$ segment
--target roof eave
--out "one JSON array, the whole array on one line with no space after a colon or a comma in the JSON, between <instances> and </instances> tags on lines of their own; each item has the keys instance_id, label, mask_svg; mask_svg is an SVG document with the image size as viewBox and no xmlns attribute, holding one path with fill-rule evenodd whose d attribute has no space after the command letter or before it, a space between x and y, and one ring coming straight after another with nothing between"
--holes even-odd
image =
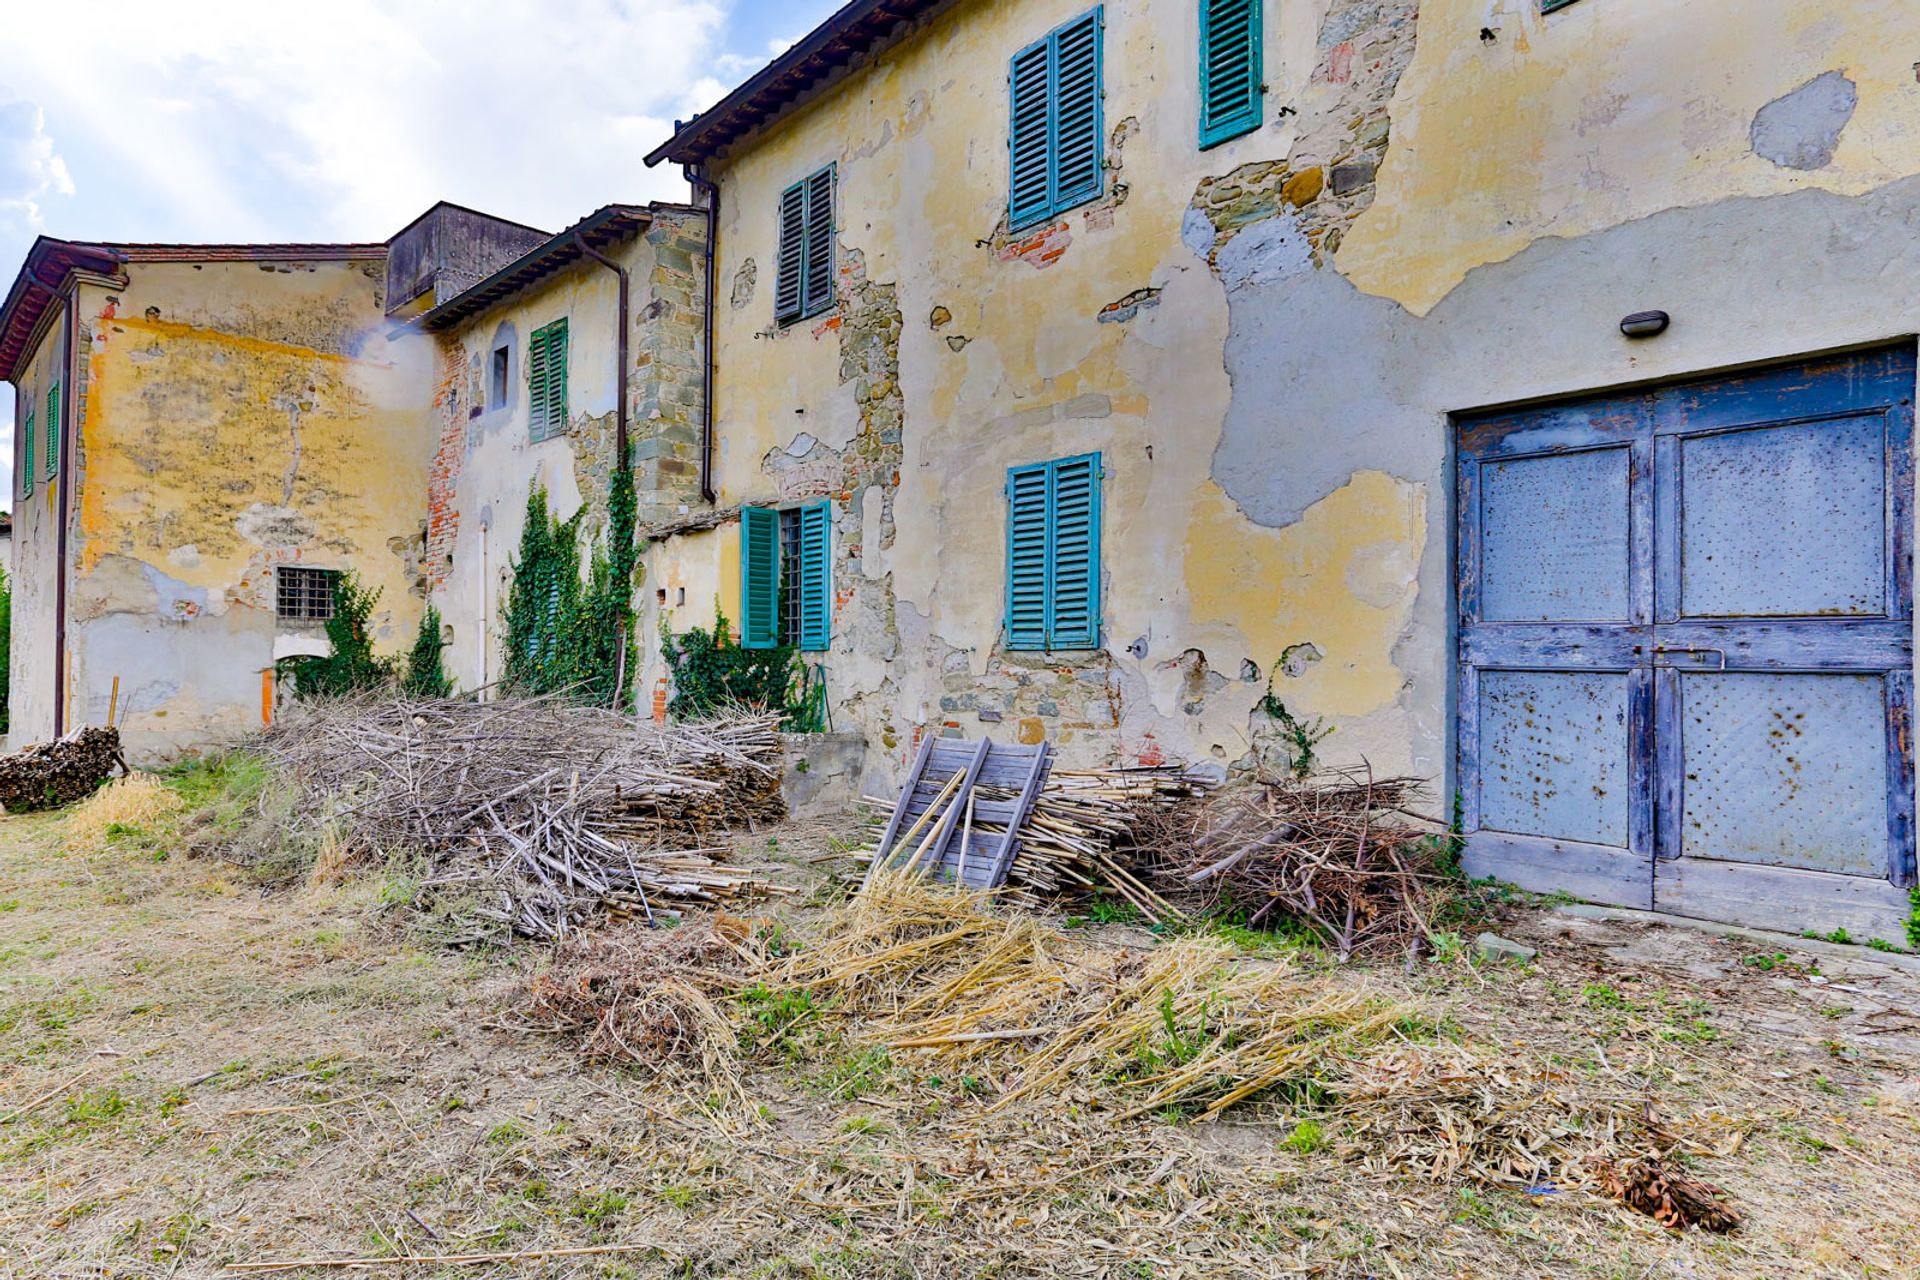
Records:
<instances>
[{"instance_id":1,"label":"roof eave","mask_svg":"<svg viewBox=\"0 0 1920 1280\"><path fill-rule=\"evenodd\" d=\"M643 231L652 223L653 211L645 206L608 205L560 232L461 293L419 315L414 323L427 332L442 332L513 297L582 259L575 237L603 244Z\"/></svg>"}]
</instances>

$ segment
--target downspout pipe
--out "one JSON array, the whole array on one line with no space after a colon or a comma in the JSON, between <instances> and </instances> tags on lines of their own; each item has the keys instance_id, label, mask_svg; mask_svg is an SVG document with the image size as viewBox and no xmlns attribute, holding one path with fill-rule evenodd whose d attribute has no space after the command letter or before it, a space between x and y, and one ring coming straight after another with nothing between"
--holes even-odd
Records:
<instances>
[{"instance_id":1,"label":"downspout pipe","mask_svg":"<svg viewBox=\"0 0 1920 1280\"><path fill-rule=\"evenodd\" d=\"M618 310L616 400L616 444L619 469L630 470L628 387L630 306L630 273L626 268L594 249L580 232L575 232L574 241L580 252L615 273L618 281Z\"/></svg>"},{"instance_id":2,"label":"downspout pipe","mask_svg":"<svg viewBox=\"0 0 1920 1280\"><path fill-rule=\"evenodd\" d=\"M702 175L696 166L685 165L682 172L693 189L703 194L706 214L704 304L704 333L702 353L703 381L703 416L699 474L702 499L710 505L718 501L713 481L714 411L714 367L713 346L717 267L716 245L720 197L719 186Z\"/></svg>"}]
</instances>

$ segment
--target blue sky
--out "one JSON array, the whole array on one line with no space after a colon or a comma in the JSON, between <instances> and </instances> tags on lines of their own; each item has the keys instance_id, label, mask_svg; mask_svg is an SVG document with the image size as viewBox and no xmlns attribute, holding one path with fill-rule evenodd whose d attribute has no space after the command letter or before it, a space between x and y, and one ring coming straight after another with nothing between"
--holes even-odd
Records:
<instances>
[{"instance_id":1,"label":"blue sky","mask_svg":"<svg viewBox=\"0 0 1920 1280\"><path fill-rule=\"evenodd\" d=\"M605 202L685 197L676 169L645 169L640 158L681 119L703 109L838 7L832 0L278 0L92 0L77 30L72 7L30 0L0 1L0 292L10 283L35 235L119 241L355 241L384 239L442 197L554 231ZM0 440L12 431L12 390L0 384ZM9 450L0 454L1 493L12 494Z\"/></svg>"}]
</instances>

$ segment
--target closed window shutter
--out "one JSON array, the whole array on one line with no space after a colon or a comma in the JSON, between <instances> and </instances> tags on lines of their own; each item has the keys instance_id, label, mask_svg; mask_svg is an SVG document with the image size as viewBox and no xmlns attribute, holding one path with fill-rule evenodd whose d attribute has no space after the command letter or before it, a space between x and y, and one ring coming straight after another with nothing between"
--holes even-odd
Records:
<instances>
[{"instance_id":1,"label":"closed window shutter","mask_svg":"<svg viewBox=\"0 0 1920 1280\"><path fill-rule=\"evenodd\" d=\"M1051 171L1051 42L1048 38L1018 53L1011 62L1009 77L1010 116L1009 137L1010 167L1009 226L1016 231L1048 216L1052 210Z\"/></svg>"},{"instance_id":2,"label":"closed window shutter","mask_svg":"<svg viewBox=\"0 0 1920 1280\"><path fill-rule=\"evenodd\" d=\"M803 275L806 221L806 196L804 183L797 183L782 193L779 208L779 238L775 296L775 317L780 323L800 319L803 309Z\"/></svg>"},{"instance_id":3,"label":"closed window shutter","mask_svg":"<svg viewBox=\"0 0 1920 1280\"><path fill-rule=\"evenodd\" d=\"M741 512L741 645L746 648L772 648L778 644L779 568L780 547L779 512L763 508L743 508Z\"/></svg>"},{"instance_id":4,"label":"closed window shutter","mask_svg":"<svg viewBox=\"0 0 1920 1280\"><path fill-rule=\"evenodd\" d=\"M568 426L568 328L566 320L550 325L546 353L548 367L547 380L548 406L545 423L547 437L565 434Z\"/></svg>"},{"instance_id":5,"label":"closed window shutter","mask_svg":"<svg viewBox=\"0 0 1920 1280\"><path fill-rule=\"evenodd\" d=\"M35 415L30 409L26 415L23 432L23 444L21 474L21 491L23 497L32 496L35 485Z\"/></svg>"},{"instance_id":6,"label":"closed window shutter","mask_svg":"<svg viewBox=\"0 0 1920 1280\"><path fill-rule=\"evenodd\" d=\"M1046 463L1010 468L1007 483L1008 508L1006 624L1006 647L1010 649L1045 649L1047 641L1049 552L1050 465Z\"/></svg>"},{"instance_id":7,"label":"closed window shutter","mask_svg":"<svg viewBox=\"0 0 1920 1280\"><path fill-rule=\"evenodd\" d=\"M1054 95L1055 147L1053 205L1056 212L1098 197L1102 189L1101 100L1101 36L1102 10L1098 8L1054 34Z\"/></svg>"},{"instance_id":8,"label":"closed window shutter","mask_svg":"<svg viewBox=\"0 0 1920 1280\"><path fill-rule=\"evenodd\" d=\"M799 514L800 627L797 647L808 652L820 652L829 649L831 632L830 505L824 501L801 508Z\"/></svg>"},{"instance_id":9,"label":"closed window shutter","mask_svg":"<svg viewBox=\"0 0 1920 1280\"><path fill-rule=\"evenodd\" d=\"M806 185L806 243L803 300L805 312L811 316L831 305L833 294L833 246L835 169L831 165L810 177Z\"/></svg>"},{"instance_id":10,"label":"closed window shutter","mask_svg":"<svg viewBox=\"0 0 1920 1280\"><path fill-rule=\"evenodd\" d=\"M529 433L531 441L539 441L546 438L545 420L547 396L547 362L546 357L547 333L546 329L537 329L530 335L528 357L529 379Z\"/></svg>"},{"instance_id":11,"label":"closed window shutter","mask_svg":"<svg viewBox=\"0 0 1920 1280\"><path fill-rule=\"evenodd\" d=\"M1100 455L1087 454L1051 463L1049 555L1051 570L1047 625L1049 649L1094 648L1098 642L1100 574Z\"/></svg>"},{"instance_id":12,"label":"closed window shutter","mask_svg":"<svg viewBox=\"0 0 1920 1280\"><path fill-rule=\"evenodd\" d=\"M48 391L45 427L45 466L48 479L54 478L58 474L61 424L61 387L57 383Z\"/></svg>"},{"instance_id":13,"label":"closed window shutter","mask_svg":"<svg viewBox=\"0 0 1920 1280\"><path fill-rule=\"evenodd\" d=\"M1260 0L1200 0L1201 94L1200 144L1205 147L1229 140L1260 126L1262 103L1262 45Z\"/></svg>"}]
</instances>

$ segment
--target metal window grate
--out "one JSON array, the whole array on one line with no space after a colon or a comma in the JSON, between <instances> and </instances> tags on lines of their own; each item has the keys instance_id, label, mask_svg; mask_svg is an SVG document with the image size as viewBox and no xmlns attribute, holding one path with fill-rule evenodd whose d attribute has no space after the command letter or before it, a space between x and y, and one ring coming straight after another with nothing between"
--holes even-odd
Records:
<instances>
[{"instance_id":1,"label":"metal window grate","mask_svg":"<svg viewBox=\"0 0 1920 1280\"><path fill-rule=\"evenodd\" d=\"M324 621L333 617L334 589L339 571L299 566L281 566L276 571L277 614L280 619L292 621Z\"/></svg>"},{"instance_id":2,"label":"metal window grate","mask_svg":"<svg viewBox=\"0 0 1920 1280\"><path fill-rule=\"evenodd\" d=\"M796 644L801 634L802 624L801 519L798 507L780 511L780 600L778 641L783 644Z\"/></svg>"}]
</instances>

